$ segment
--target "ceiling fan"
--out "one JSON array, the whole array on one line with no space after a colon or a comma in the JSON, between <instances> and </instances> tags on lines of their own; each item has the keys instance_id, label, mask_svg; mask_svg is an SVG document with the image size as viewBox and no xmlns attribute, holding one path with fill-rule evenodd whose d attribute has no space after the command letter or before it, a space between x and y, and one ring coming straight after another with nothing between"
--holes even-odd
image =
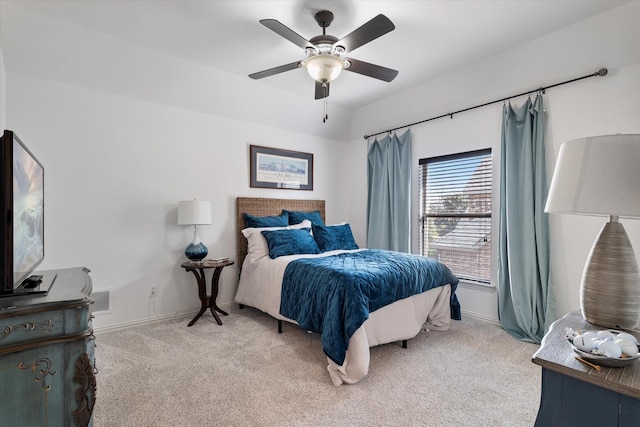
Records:
<instances>
[{"instance_id":1,"label":"ceiling fan","mask_svg":"<svg viewBox=\"0 0 640 427\"><path fill-rule=\"evenodd\" d=\"M395 29L394 24L385 16L380 14L375 17L341 39L331 35L326 34L326 29L334 19L334 13L325 10L315 13L315 20L322 29L322 34L307 40L275 19L265 19L258 21L271 30L305 50L306 59L294 62L248 75L253 79L260 79L298 68L306 68L311 77L315 80L315 99L321 99L329 96L329 83L336 78L343 69L388 82L392 81L397 75L399 71L344 56L361 46Z\"/></svg>"}]
</instances>

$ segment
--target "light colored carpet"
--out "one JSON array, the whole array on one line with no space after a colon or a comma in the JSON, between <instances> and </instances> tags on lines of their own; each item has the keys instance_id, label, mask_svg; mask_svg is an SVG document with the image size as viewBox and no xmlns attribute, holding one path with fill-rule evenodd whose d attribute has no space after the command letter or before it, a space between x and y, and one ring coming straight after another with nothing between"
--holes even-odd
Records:
<instances>
[{"instance_id":1,"label":"light colored carpet","mask_svg":"<svg viewBox=\"0 0 640 427\"><path fill-rule=\"evenodd\" d=\"M514 340L498 326L469 318L453 322L448 332L422 331L404 350L399 342L372 348L369 375L355 385L333 386L326 368L327 364L318 335L308 333L293 325L285 324L283 334L277 334L277 321L253 308L230 308L230 315L221 317L225 325L218 326L208 312L193 327L187 328L188 317L98 334L96 339L97 399L94 415L95 426L196 426L213 425L236 426L359 426L404 425L441 426L533 426L539 405L541 370L530 361L538 346Z\"/></svg>"}]
</instances>

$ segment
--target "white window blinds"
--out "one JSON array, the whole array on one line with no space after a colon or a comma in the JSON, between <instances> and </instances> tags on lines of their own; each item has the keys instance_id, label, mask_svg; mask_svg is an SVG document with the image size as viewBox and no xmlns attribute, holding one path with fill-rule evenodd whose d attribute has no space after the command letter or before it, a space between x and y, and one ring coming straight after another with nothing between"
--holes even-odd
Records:
<instances>
[{"instance_id":1,"label":"white window blinds","mask_svg":"<svg viewBox=\"0 0 640 427\"><path fill-rule=\"evenodd\" d=\"M421 237L421 255L437 259L447 265L459 278L487 284L491 282L491 248L492 172L491 149L481 150L430 158L420 159L419 166Z\"/></svg>"}]
</instances>

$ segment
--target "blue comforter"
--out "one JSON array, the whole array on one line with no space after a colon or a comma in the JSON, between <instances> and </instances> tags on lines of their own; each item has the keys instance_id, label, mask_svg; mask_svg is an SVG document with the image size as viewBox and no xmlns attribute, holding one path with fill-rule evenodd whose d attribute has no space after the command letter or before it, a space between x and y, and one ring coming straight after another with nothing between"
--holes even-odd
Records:
<instances>
[{"instance_id":1,"label":"blue comforter","mask_svg":"<svg viewBox=\"0 0 640 427\"><path fill-rule=\"evenodd\" d=\"M364 322L372 312L395 301L451 283L451 318L460 320L460 306L454 291L459 281L444 264L432 259L410 254L383 250L368 249L356 252L350 252L324 257L298 259L289 263L285 269L282 286L280 314L296 321L302 328L322 334L323 349L328 357L339 365L343 364L350 337Z\"/></svg>"}]
</instances>

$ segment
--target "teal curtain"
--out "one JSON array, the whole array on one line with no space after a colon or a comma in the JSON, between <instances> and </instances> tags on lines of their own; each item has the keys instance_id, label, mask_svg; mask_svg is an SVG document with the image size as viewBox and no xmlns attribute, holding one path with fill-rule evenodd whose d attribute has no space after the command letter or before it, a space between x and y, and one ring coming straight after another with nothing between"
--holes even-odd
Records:
<instances>
[{"instance_id":1,"label":"teal curtain","mask_svg":"<svg viewBox=\"0 0 640 427\"><path fill-rule=\"evenodd\" d=\"M501 145L500 210L498 276L499 319L504 329L519 340L539 343L548 327L556 318L549 269L549 242L548 217L544 211L547 195L546 165L545 158L543 96L538 95L533 103L530 98L519 108L512 107L510 103L503 107L503 119Z\"/></svg>"},{"instance_id":2,"label":"teal curtain","mask_svg":"<svg viewBox=\"0 0 640 427\"><path fill-rule=\"evenodd\" d=\"M411 135L409 129L399 137L396 133L384 136L381 140L368 141L368 194L367 217L367 247L372 248L393 250L410 253L411 182Z\"/></svg>"}]
</instances>

